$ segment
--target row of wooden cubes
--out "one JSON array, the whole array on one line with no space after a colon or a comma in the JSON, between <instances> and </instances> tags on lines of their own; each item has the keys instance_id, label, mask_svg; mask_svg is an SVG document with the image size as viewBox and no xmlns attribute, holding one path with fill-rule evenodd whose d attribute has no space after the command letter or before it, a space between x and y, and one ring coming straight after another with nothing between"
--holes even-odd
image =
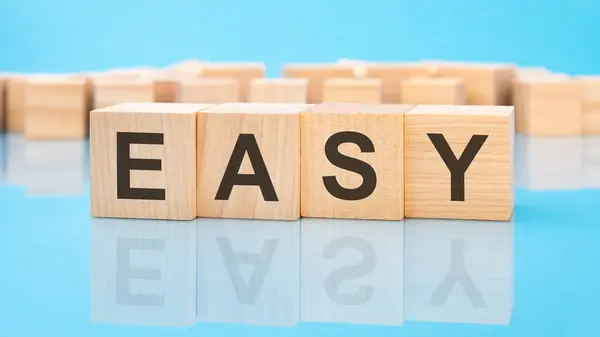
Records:
<instances>
[{"instance_id":1,"label":"row of wooden cubes","mask_svg":"<svg viewBox=\"0 0 600 337\"><path fill-rule=\"evenodd\" d=\"M301 104L231 103L212 105L173 103L127 103L92 111L90 130L91 215L98 217L140 218L184 220L201 217L294 220L300 217L398 220L406 217L493 220L509 220L513 210L513 107L362 104L343 103Z\"/></svg>"}]
</instances>

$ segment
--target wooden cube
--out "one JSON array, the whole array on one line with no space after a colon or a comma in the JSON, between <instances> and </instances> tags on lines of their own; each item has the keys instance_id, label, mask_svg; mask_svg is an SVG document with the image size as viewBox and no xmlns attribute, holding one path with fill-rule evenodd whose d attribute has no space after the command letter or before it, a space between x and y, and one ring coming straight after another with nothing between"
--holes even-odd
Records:
<instances>
[{"instance_id":1,"label":"wooden cube","mask_svg":"<svg viewBox=\"0 0 600 337\"><path fill-rule=\"evenodd\" d=\"M516 96L515 105L517 113L516 122L516 128L517 132L533 136L554 136L577 135L582 134L583 124L582 92L578 83L566 76L547 76L533 78L519 79L516 83Z\"/></svg>"},{"instance_id":2,"label":"wooden cube","mask_svg":"<svg viewBox=\"0 0 600 337\"><path fill-rule=\"evenodd\" d=\"M5 107L6 99L6 82L7 82L6 78L0 77L0 134L4 129L4 124L6 112L6 105Z\"/></svg>"},{"instance_id":3,"label":"wooden cube","mask_svg":"<svg viewBox=\"0 0 600 337\"><path fill-rule=\"evenodd\" d=\"M90 123L90 188L92 217L107 217L188 220L196 217L196 122L197 112L209 107L209 105L164 103L126 103L92 111Z\"/></svg>"},{"instance_id":4,"label":"wooden cube","mask_svg":"<svg viewBox=\"0 0 600 337\"><path fill-rule=\"evenodd\" d=\"M211 322L271 326L295 327L300 321L300 221L245 220L231 219L198 219L196 223L198 228L197 235L197 314L199 322Z\"/></svg>"},{"instance_id":5,"label":"wooden cube","mask_svg":"<svg viewBox=\"0 0 600 337\"><path fill-rule=\"evenodd\" d=\"M154 80L150 78L132 78L128 79L124 78L104 77L94 79L94 101L93 108L98 109L108 107L122 103L147 103L154 102L155 98Z\"/></svg>"},{"instance_id":6,"label":"wooden cube","mask_svg":"<svg viewBox=\"0 0 600 337\"><path fill-rule=\"evenodd\" d=\"M89 296L90 306L89 313L90 321L96 323L170 327L186 327L196 324L196 234L197 224L192 221L173 221L114 219L91 219L90 232Z\"/></svg>"},{"instance_id":7,"label":"wooden cube","mask_svg":"<svg viewBox=\"0 0 600 337\"><path fill-rule=\"evenodd\" d=\"M321 103L323 98L323 90L325 81L332 78L350 78L354 77L354 69L351 65L335 64L288 64L283 67L283 77L300 78L305 78L308 82L308 93L307 102L312 104L317 103Z\"/></svg>"},{"instance_id":8,"label":"wooden cube","mask_svg":"<svg viewBox=\"0 0 600 337\"><path fill-rule=\"evenodd\" d=\"M401 101L406 104L422 104L445 105L465 105L465 96L464 87L461 79L455 78L414 77L406 80L401 85Z\"/></svg>"},{"instance_id":9,"label":"wooden cube","mask_svg":"<svg viewBox=\"0 0 600 337\"><path fill-rule=\"evenodd\" d=\"M514 66L509 64L485 64L458 62L442 62L435 65L437 71L436 76L458 78L462 79L466 94L466 103L470 105L511 105L512 99L512 90L514 75Z\"/></svg>"},{"instance_id":10,"label":"wooden cube","mask_svg":"<svg viewBox=\"0 0 600 337\"><path fill-rule=\"evenodd\" d=\"M582 133L585 135L600 135L600 76L587 76L583 77L576 78L577 83L580 85L582 92Z\"/></svg>"},{"instance_id":11,"label":"wooden cube","mask_svg":"<svg viewBox=\"0 0 600 337\"><path fill-rule=\"evenodd\" d=\"M24 132L27 139L32 140L65 139L82 139L88 136L88 128L89 112L91 108L89 84L88 78L76 76L58 76L54 77L30 77L25 84L25 110Z\"/></svg>"},{"instance_id":12,"label":"wooden cube","mask_svg":"<svg viewBox=\"0 0 600 337\"><path fill-rule=\"evenodd\" d=\"M348 79L330 79L325 82L323 97L323 102L332 103L354 103L377 104L382 102L382 80L378 79L356 78L350 78Z\"/></svg>"},{"instance_id":13,"label":"wooden cube","mask_svg":"<svg viewBox=\"0 0 600 337\"><path fill-rule=\"evenodd\" d=\"M256 78L261 78L265 76L266 67L265 67L264 63L207 63L202 67L201 74L202 77L211 78L225 78L236 79L239 83L239 100L245 103L248 99L250 83Z\"/></svg>"},{"instance_id":14,"label":"wooden cube","mask_svg":"<svg viewBox=\"0 0 600 337\"><path fill-rule=\"evenodd\" d=\"M202 111L198 116L198 178L197 215L201 217L294 220L300 217L300 112L309 107L304 104L231 103L219 105Z\"/></svg>"},{"instance_id":15,"label":"wooden cube","mask_svg":"<svg viewBox=\"0 0 600 337\"><path fill-rule=\"evenodd\" d=\"M515 281L514 246L515 223L514 218L509 221L472 221L425 219L408 219L405 223L405 308L407 321L509 325L513 308L514 288Z\"/></svg>"},{"instance_id":16,"label":"wooden cube","mask_svg":"<svg viewBox=\"0 0 600 337\"><path fill-rule=\"evenodd\" d=\"M301 213L303 217L391 220L400 220L404 218L404 159L403 154L404 114L414 106L406 105L387 105L324 103L307 110L301 115L302 135L302 182Z\"/></svg>"},{"instance_id":17,"label":"wooden cube","mask_svg":"<svg viewBox=\"0 0 600 337\"><path fill-rule=\"evenodd\" d=\"M307 102L308 92L308 82L306 79L278 78L274 79L260 78L261 79L256 79L251 83L249 99L250 102L261 103L285 103L304 104Z\"/></svg>"},{"instance_id":18,"label":"wooden cube","mask_svg":"<svg viewBox=\"0 0 600 337\"><path fill-rule=\"evenodd\" d=\"M301 261L302 265L301 272L302 322L313 322L383 325L398 326L404 322L404 221L376 221L329 219L302 219ZM357 274L346 274L351 270Z\"/></svg>"},{"instance_id":19,"label":"wooden cube","mask_svg":"<svg viewBox=\"0 0 600 337\"><path fill-rule=\"evenodd\" d=\"M408 112L405 118L405 207L406 217L456 219L491 220L508 220L512 216L514 204L513 197L513 145L514 141L513 120L513 107L489 106L458 106L420 105Z\"/></svg>"},{"instance_id":20,"label":"wooden cube","mask_svg":"<svg viewBox=\"0 0 600 337\"><path fill-rule=\"evenodd\" d=\"M24 132L25 116L25 91L26 75L19 75L8 78L6 82L6 93L5 112L6 128L7 132Z\"/></svg>"},{"instance_id":21,"label":"wooden cube","mask_svg":"<svg viewBox=\"0 0 600 337\"><path fill-rule=\"evenodd\" d=\"M240 102L240 96L239 83L237 79L222 78L199 78L195 79L189 79L181 82L179 88L177 101L185 103L221 103Z\"/></svg>"},{"instance_id":22,"label":"wooden cube","mask_svg":"<svg viewBox=\"0 0 600 337\"><path fill-rule=\"evenodd\" d=\"M401 83L405 80L412 77L420 77L429 76L429 71L428 64L424 63L369 63L365 65L365 76L371 78L378 78L382 80L382 102L388 104L397 104L401 103Z\"/></svg>"}]
</instances>

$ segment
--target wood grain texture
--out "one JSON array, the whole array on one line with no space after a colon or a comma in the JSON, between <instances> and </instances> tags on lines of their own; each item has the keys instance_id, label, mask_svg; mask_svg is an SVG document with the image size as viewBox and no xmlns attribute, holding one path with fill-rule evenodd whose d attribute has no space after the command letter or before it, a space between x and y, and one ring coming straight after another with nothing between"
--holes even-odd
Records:
<instances>
[{"instance_id":1,"label":"wood grain texture","mask_svg":"<svg viewBox=\"0 0 600 337\"><path fill-rule=\"evenodd\" d=\"M516 122L516 130L520 133L532 136L552 136L577 135L582 134L583 122L582 92L578 83L566 76L549 76L523 79L517 80L516 85L515 105L517 113Z\"/></svg>"},{"instance_id":2,"label":"wood grain texture","mask_svg":"<svg viewBox=\"0 0 600 337\"><path fill-rule=\"evenodd\" d=\"M288 64L283 67L282 73L284 77L295 78L305 78L308 82L308 95L307 102L311 104L321 103L323 98L323 89L325 81L332 78L354 78L354 67L346 64Z\"/></svg>"},{"instance_id":3,"label":"wood grain texture","mask_svg":"<svg viewBox=\"0 0 600 337\"><path fill-rule=\"evenodd\" d=\"M576 80L580 87L582 92L582 133L585 135L600 135L600 76L584 76L576 78Z\"/></svg>"},{"instance_id":4,"label":"wood grain texture","mask_svg":"<svg viewBox=\"0 0 600 337\"><path fill-rule=\"evenodd\" d=\"M382 102L382 79L357 78L343 79L332 78L325 82L323 96L323 103L354 103L377 104Z\"/></svg>"},{"instance_id":5,"label":"wood grain texture","mask_svg":"<svg viewBox=\"0 0 600 337\"><path fill-rule=\"evenodd\" d=\"M135 218L181 220L190 220L196 217L196 122L197 112L211 105L160 103L125 103L107 108L92 111L90 124L90 188L92 216L101 217ZM163 145L129 144L130 158L160 160L161 166L159 171L137 170L130 170L130 188L164 189L165 200L143 200L128 198L118 198L117 189L117 132L144 133L155 133L163 135Z\"/></svg>"},{"instance_id":6,"label":"wood grain texture","mask_svg":"<svg viewBox=\"0 0 600 337\"><path fill-rule=\"evenodd\" d=\"M239 84L239 98L241 102L246 102L248 98L250 84L254 78L261 78L265 76L266 67L264 63L207 63L203 65L201 72L201 76L207 78L225 78L236 79Z\"/></svg>"},{"instance_id":7,"label":"wood grain texture","mask_svg":"<svg viewBox=\"0 0 600 337\"><path fill-rule=\"evenodd\" d=\"M291 78L260 78L252 81L250 89L249 102L260 103L281 103L304 104L307 102L308 94L308 80L299 78L297 79Z\"/></svg>"},{"instance_id":8,"label":"wood grain texture","mask_svg":"<svg viewBox=\"0 0 600 337\"><path fill-rule=\"evenodd\" d=\"M233 103L219 105L198 113L198 166L197 209L199 217L295 220L300 217L300 113L310 105L300 104ZM239 139L242 134L255 140L254 146L258 147L277 199L272 201L264 201L269 198L264 194L259 186L233 186L227 199L215 200L224 177ZM256 174L257 166L250 159L248 153L244 151L245 155L237 173L242 174Z\"/></svg>"},{"instance_id":9,"label":"wood grain texture","mask_svg":"<svg viewBox=\"0 0 600 337\"><path fill-rule=\"evenodd\" d=\"M514 144L513 117L513 107L479 106L447 106L421 105L406 113L405 120L405 206L406 217L419 218L437 218L487 220L509 220L512 214L514 204L513 195L513 150ZM430 138L429 133L442 134L456 159L460 159L468 144L474 135L483 135L487 138L467 168L464 177L464 201L451 201L451 172Z\"/></svg>"},{"instance_id":10,"label":"wood grain texture","mask_svg":"<svg viewBox=\"0 0 600 337\"><path fill-rule=\"evenodd\" d=\"M27 139L32 140L67 139L82 139L88 137L88 127L89 113L91 109L89 81L83 77L62 76L51 78L30 78L25 85L25 110L24 132Z\"/></svg>"},{"instance_id":11,"label":"wood grain texture","mask_svg":"<svg viewBox=\"0 0 600 337\"><path fill-rule=\"evenodd\" d=\"M437 76L446 77L459 78L463 80L463 84L466 92L466 103L470 105L511 105L512 99L512 89L515 71L514 66L509 64L492 64L478 63L456 62L441 62L436 64L437 70Z\"/></svg>"},{"instance_id":12,"label":"wood grain texture","mask_svg":"<svg viewBox=\"0 0 600 337\"><path fill-rule=\"evenodd\" d=\"M401 103L401 83L405 80L412 77L420 77L429 76L429 71L427 63L390 63L378 62L376 63L369 63L365 64L365 76L371 78L378 78L383 80L383 95L382 102L388 104L397 104Z\"/></svg>"},{"instance_id":13,"label":"wood grain texture","mask_svg":"<svg viewBox=\"0 0 600 337\"><path fill-rule=\"evenodd\" d=\"M94 100L93 109L99 109L122 103L147 103L154 102L155 98L154 80L146 77L126 78L103 77L94 79L93 88L94 86Z\"/></svg>"},{"instance_id":14,"label":"wood grain texture","mask_svg":"<svg viewBox=\"0 0 600 337\"><path fill-rule=\"evenodd\" d=\"M231 78L199 78L195 79L190 79L180 82L177 101L185 103L219 103L240 102L240 88L239 81Z\"/></svg>"},{"instance_id":15,"label":"wood grain texture","mask_svg":"<svg viewBox=\"0 0 600 337\"><path fill-rule=\"evenodd\" d=\"M442 78L420 77L415 77L405 80L401 85L401 101L405 104L422 104L445 105L465 105L465 92L462 80L457 78Z\"/></svg>"},{"instance_id":16,"label":"wood grain texture","mask_svg":"<svg viewBox=\"0 0 600 337\"><path fill-rule=\"evenodd\" d=\"M301 175L302 182L301 215L305 217L390 220L399 220L404 218L404 168L403 145L404 114L411 109L412 105L388 105L323 103L308 110L301 115L302 137ZM364 153L357 144L350 142L340 143L337 149L341 154L365 162L374 170L376 177L376 184L369 194L357 200L345 200L335 196L326 188L323 176L334 176L338 184L345 189L357 189L366 182L362 175L332 164L325 151L327 142L341 132L361 133L372 142L374 152L366 148Z\"/></svg>"}]
</instances>

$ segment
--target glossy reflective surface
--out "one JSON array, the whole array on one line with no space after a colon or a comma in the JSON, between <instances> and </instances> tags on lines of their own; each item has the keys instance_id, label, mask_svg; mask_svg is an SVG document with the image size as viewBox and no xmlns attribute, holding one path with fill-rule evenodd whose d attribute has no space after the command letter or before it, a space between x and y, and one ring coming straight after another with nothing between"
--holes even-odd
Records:
<instances>
[{"instance_id":1,"label":"glossy reflective surface","mask_svg":"<svg viewBox=\"0 0 600 337\"><path fill-rule=\"evenodd\" d=\"M597 219L600 202L600 138L535 139L520 136L517 142L516 209L511 222L458 221L413 219L400 222L305 219L293 222L202 219L186 222L89 218L88 146L86 142L27 142L21 136L5 135L1 138L0 185L0 319L3 335L36 336L434 336L588 336L600 333L595 321L600 295L600 272L597 267L600 256L600 229Z\"/></svg>"}]
</instances>

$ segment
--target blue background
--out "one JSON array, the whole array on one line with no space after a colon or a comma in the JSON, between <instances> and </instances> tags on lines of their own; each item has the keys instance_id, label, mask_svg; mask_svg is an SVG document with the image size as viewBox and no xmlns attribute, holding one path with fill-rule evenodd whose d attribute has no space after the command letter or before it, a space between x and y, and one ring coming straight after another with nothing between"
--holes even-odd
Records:
<instances>
[{"instance_id":1,"label":"blue background","mask_svg":"<svg viewBox=\"0 0 600 337\"><path fill-rule=\"evenodd\" d=\"M329 0L286 1L282 0L167 0L0 0L0 71L47 72L61 72L102 69L137 65L162 66L189 58L197 58L213 61L263 61L267 63L269 76L278 76L281 64L289 62L334 61L339 58L355 58L371 60L406 60L437 59L510 62L525 66L545 66L554 71L577 74L600 73L600 50L597 46L600 23L598 16L600 2L592 0L388 0L381 1Z\"/></svg>"}]
</instances>

